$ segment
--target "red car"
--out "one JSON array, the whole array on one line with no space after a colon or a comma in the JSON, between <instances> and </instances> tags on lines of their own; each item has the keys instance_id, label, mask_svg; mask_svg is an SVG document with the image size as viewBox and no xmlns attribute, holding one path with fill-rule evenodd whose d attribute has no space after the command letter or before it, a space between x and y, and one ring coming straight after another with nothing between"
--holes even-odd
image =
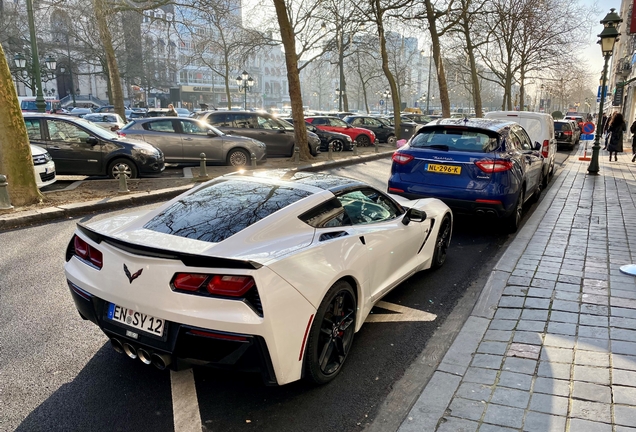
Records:
<instances>
[{"instance_id":1,"label":"red car","mask_svg":"<svg viewBox=\"0 0 636 432\"><path fill-rule=\"evenodd\" d=\"M362 147L370 146L376 142L376 136L371 130L355 127L336 117L324 116L312 116L307 118L304 120L322 130L341 133L349 136L353 140L355 141L357 146Z\"/></svg>"}]
</instances>

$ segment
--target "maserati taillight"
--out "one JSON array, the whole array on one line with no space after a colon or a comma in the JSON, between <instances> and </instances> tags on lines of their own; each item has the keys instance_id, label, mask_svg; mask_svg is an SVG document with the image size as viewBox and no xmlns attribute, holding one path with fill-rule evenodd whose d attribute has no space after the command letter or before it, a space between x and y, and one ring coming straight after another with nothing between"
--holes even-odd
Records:
<instances>
[{"instance_id":1,"label":"maserati taillight","mask_svg":"<svg viewBox=\"0 0 636 432\"><path fill-rule=\"evenodd\" d=\"M490 160L487 159L483 160L479 160L474 163L483 171L487 173L494 173L507 171L513 168L513 164L511 161L503 160Z\"/></svg>"},{"instance_id":2,"label":"maserati taillight","mask_svg":"<svg viewBox=\"0 0 636 432\"><path fill-rule=\"evenodd\" d=\"M395 152L392 157L393 162L394 162L400 165L404 165L410 162L414 159L414 156L408 154L397 152Z\"/></svg>"}]
</instances>

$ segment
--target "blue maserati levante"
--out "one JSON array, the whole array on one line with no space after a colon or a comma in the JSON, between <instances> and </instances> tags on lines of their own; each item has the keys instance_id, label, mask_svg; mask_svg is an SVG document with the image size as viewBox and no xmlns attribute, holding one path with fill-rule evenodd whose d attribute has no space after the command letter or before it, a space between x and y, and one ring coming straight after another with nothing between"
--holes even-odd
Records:
<instances>
[{"instance_id":1,"label":"blue maserati levante","mask_svg":"<svg viewBox=\"0 0 636 432\"><path fill-rule=\"evenodd\" d=\"M458 213L495 216L505 220L507 228L513 232L517 230L522 216L524 202L539 199L543 182L541 144L532 142L525 130L517 123L506 120L476 119L439 119L420 128L408 142L394 153L391 174L388 184L388 192L411 199L433 197L440 199Z\"/></svg>"}]
</instances>

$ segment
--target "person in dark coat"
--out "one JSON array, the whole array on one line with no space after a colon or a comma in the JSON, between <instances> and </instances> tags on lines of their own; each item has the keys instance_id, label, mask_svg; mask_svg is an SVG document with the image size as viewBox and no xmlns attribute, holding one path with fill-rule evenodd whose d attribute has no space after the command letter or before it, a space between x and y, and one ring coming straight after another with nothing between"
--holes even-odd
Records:
<instances>
[{"instance_id":1,"label":"person in dark coat","mask_svg":"<svg viewBox=\"0 0 636 432\"><path fill-rule=\"evenodd\" d=\"M608 116L604 114L604 116L605 120L601 130L602 130L604 138L604 145L603 150L607 150L607 148L610 136L609 129L609 125L613 119L613 118L616 113L613 113Z\"/></svg>"},{"instance_id":2,"label":"person in dark coat","mask_svg":"<svg viewBox=\"0 0 636 432\"><path fill-rule=\"evenodd\" d=\"M632 151L633 155L632 162L636 162L636 120L635 120L630 127L630 132L633 134L632 139Z\"/></svg>"},{"instance_id":3,"label":"person in dark coat","mask_svg":"<svg viewBox=\"0 0 636 432\"><path fill-rule=\"evenodd\" d=\"M610 153L609 160L612 161L612 152L614 155L614 161L617 161L617 152L623 152L623 136L626 129L626 124L624 120L623 116L620 112L615 114L610 122L608 130L610 134L610 137L607 149Z\"/></svg>"}]
</instances>

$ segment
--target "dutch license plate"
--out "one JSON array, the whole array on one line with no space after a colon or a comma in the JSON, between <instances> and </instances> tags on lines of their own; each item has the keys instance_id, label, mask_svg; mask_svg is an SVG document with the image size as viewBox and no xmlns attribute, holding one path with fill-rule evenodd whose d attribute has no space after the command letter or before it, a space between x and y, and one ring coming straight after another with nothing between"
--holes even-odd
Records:
<instances>
[{"instance_id":1,"label":"dutch license plate","mask_svg":"<svg viewBox=\"0 0 636 432\"><path fill-rule=\"evenodd\" d=\"M461 175L461 166L448 165L436 164L427 164L426 169L430 172L450 174Z\"/></svg>"},{"instance_id":2,"label":"dutch license plate","mask_svg":"<svg viewBox=\"0 0 636 432\"><path fill-rule=\"evenodd\" d=\"M125 308L121 306L110 303L107 316L111 320L125 325L151 334L159 337L163 336L164 326L164 320L141 313L132 309Z\"/></svg>"}]
</instances>

